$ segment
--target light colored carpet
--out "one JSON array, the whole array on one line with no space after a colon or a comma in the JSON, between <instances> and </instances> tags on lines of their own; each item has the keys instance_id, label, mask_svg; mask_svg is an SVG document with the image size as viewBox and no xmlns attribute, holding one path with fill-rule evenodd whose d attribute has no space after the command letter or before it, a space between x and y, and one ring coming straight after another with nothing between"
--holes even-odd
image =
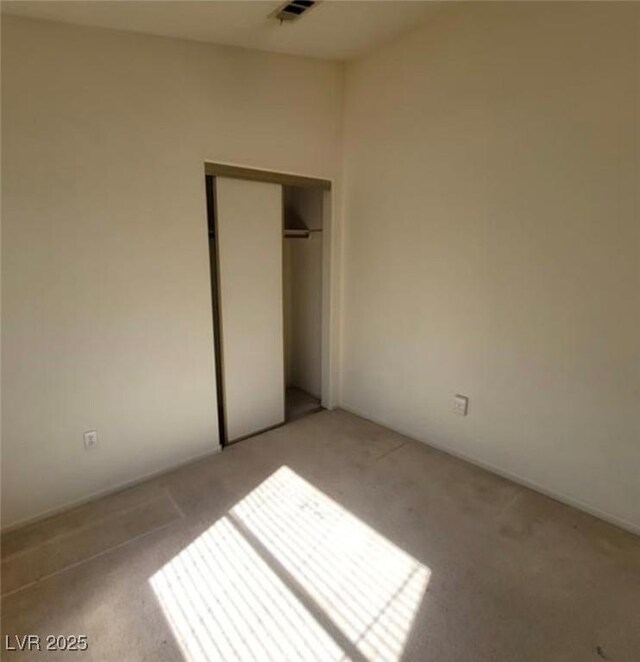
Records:
<instances>
[{"instance_id":1,"label":"light colored carpet","mask_svg":"<svg viewBox=\"0 0 640 662\"><path fill-rule=\"evenodd\" d=\"M406 660L444 662L517 661L636 662L640 657L640 539L561 504L345 412L321 412L232 446L218 455L3 537L2 630L4 635L88 635L87 653L3 652L2 659L153 660Z\"/></svg>"}]
</instances>

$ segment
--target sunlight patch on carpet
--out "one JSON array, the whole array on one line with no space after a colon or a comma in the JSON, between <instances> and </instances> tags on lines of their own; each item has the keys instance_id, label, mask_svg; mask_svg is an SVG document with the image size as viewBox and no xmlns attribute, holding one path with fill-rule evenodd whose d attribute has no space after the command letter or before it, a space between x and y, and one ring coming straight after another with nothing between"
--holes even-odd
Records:
<instances>
[{"instance_id":1,"label":"sunlight patch on carpet","mask_svg":"<svg viewBox=\"0 0 640 662\"><path fill-rule=\"evenodd\" d=\"M396 662L401 655L429 579L429 569L354 516L350 512L284 465L149 579L187 662L214 660L348 660Z\"/></svg>"}]
</instances>

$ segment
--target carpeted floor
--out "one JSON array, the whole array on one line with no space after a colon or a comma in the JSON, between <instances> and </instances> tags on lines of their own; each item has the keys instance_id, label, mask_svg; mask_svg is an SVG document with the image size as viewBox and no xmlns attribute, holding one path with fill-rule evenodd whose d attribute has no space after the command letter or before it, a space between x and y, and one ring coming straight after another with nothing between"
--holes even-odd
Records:
<instances>
[{"instance_id":1,"label":"carpeted floor","mask_svg":"<svg viewBox=\"0 0 640 662\"><path fill-rule=\"evenodd\" d=\"M17 647L15 635L38 634L44 649L47 635L87 635L87 652L3 652L2 659L150 660L406 660L444 662L518 661L635 662L640 659L640 538L419 443L341 411L322 411L238 444L216 455L125 491L4 536L2 548L2 644Z\"/></svg>"}]
</instances>

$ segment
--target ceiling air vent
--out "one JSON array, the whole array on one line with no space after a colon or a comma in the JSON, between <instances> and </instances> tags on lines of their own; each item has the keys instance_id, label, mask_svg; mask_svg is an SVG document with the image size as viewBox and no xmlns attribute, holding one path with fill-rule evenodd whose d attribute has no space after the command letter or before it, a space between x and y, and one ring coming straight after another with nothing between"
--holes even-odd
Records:
<instances>
[{"instance_id":1,"label":"ceiling air vent","mask_svg":"<svg viewBox=\"0 0 640 662\"><path fill-rule=\"evenodd\" d=\"M283 5L273 12L270 16L282 22L287 21L297 20L305 13L319 3L319 0L293 0Z\"/></svg>"}]
</instances>

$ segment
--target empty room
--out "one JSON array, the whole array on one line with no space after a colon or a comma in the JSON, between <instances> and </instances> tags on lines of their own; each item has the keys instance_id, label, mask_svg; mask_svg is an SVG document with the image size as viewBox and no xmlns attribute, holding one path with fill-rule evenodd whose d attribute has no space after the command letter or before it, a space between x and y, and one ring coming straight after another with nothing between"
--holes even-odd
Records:
<instances>
[{"instance_id":1,"label":"empty room","mask_svg":"<svg viewBox=\"0 0 640 662\"><path fill-rule=\"evenodd\" d=\"M638 662L640 658L640 3L611 1L185 0L2 0L1 5L1 659L12 660L288 662Z\"/></svg>"}]
</instances>

